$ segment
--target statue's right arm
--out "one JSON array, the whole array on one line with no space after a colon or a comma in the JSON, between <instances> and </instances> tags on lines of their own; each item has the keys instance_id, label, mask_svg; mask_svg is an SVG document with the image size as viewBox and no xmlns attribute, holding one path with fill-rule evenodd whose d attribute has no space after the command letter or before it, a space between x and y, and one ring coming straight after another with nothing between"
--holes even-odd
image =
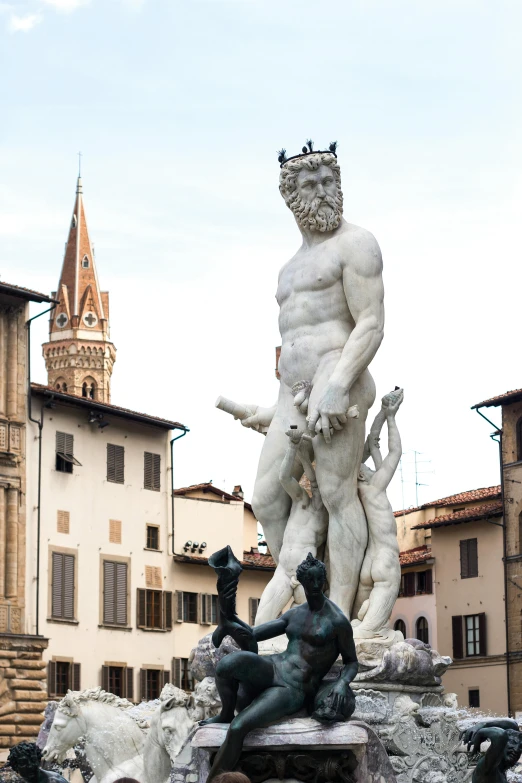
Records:
<instances>
[{"instance_id":1,"label":"statue's right arm","mask_svg":"<svg viewBox=\"0 0 522 783\"><path fill-rule=\"evenodd\" d=\"M281 617L276 619L252 628L253 634L256 641L262 641L276 637L285 633L288 621L287 618L288 613L286 613Z\"/></svg>"},{"instance_id":2,"label":"statue's right arm","mask_svg":"<svg viewBox=\"0 0 522 783\"><path fill-rule=\"evenodd\" d=\"M501 762L508 739L508 734L504 729L493 727L484 727L475 732L468 746L472 744L472 753L478 753L482 742L489 739L491 743L486 753L484 760L484 771L487 773L493 771Z\"/></svg>"}]
</instances>

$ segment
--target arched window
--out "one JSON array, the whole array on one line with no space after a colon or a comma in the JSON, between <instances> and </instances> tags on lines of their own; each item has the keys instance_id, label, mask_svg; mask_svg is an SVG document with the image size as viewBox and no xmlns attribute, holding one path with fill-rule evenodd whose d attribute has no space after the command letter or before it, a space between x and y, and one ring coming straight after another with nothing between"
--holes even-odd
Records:
<instances>
[{"instance_id":1,"label":"arched window","mask_svg":"<svg viewBox=\"0 0 522 783\"><path fill-rule=\"evenodd\" d=\"M516 426L517 454L517 461L522 461L522 416L518 421Z\"/></svg>"},{"instance_id":2,"label":"arched window","mask_svg":"<svg viewBox=\"0 0 522 783\"><path fill-rule=\"evenodd\" d=\"M397 631L401 632L406 639L406 626L405 622L401 619L399 619L395 622L394 626L394 630Z\"/></svg>"},{"instance_id":3,"label":"arched window","mask_svg":"<svg viewBox=\"0 0 522 783\"><path fill-rule=\"evenodd\" d=\"M82 268L89 268L89 259L87 255L84 255L83 259L82 260Z\"/></svg>"},{"instance_id":4,"label":"arched window","mask_svg":"<svg viewBox=\"0 0 522 783\"><path fill-rule=\"evenodd\" d=\"M58 383L56 384L56 388L59 392L61 388L61 387L60 383Z\"/></svg>"},{"instance_id":5,"label":"arched window","mask_svg":"<svg viewBox=\"0 0 522 783\"><path fill-rule=\"evenodd\" d=\"M95 399L95 394L96 388L94 382L90 385L89 394L89 395L91 399Z\"/></svg>"},{"instance_id":6,"label":"arched window","mask_svg":"<svg viewBox=\"0 0 522 783\"><path fill-rule=\"evenodd\" d=\"M428 622L425 617L419 617L416 623L416 638L422 642L429 644L429 631Z\"/></svg>"},{"instance_id":7,"label":"arched window","mask_svg":"<svg viewBox=\"0 0 522 783\"><path fill-rule=\"evenodd\" d=\"M62 390L63 392L67 392L67 384L64 382L62 386Z\"/></svg>"},{"instance_id":8,"label":"arched window","mask_svg":"<svg viewBox=\"0 0 522 783\"><path fill-rule=\"evenodd\" d=\"M72 228L76 228L77 226L77 219L76 214L74 214L72 220Z\"/></svg>"},{"instance_id":9,"label":"arched window","mask_svg":"<svg viewBox=\"0 0 522 783\"><path fill-rule=\"evenodd\" d=\"M85 381L82 385L82 397L88 398L88 387L86 382Z\"/></svg>"}]
</instances>

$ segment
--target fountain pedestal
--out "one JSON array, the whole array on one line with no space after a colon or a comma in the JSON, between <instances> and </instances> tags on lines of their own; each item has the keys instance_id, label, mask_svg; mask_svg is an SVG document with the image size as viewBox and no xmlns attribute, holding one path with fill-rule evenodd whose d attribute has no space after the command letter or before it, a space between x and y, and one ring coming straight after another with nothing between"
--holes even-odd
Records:
<instances>
[{"instance_id":1,"label":"fountain pedestal","mask_svg":"<svg viewBox=\"0 0 522 783\"><path fill-rule=\"evenodd\" d=\"M243 752L237 768L257 783L272 781L306 781L310 783L326 779L334 783L344 783L348 780L357 783L395 783L396 779L391 765L383 745L371 727L359 721L340 722L330 725L324 725L308 717L295 717L277 723L269 727L250 732L244 741ZM171 780L175 783L205 783L210 767L212 757L224 741L229 724L212 724L196 728L189 742L174 764Z\"/></svg>"}]
</instances>

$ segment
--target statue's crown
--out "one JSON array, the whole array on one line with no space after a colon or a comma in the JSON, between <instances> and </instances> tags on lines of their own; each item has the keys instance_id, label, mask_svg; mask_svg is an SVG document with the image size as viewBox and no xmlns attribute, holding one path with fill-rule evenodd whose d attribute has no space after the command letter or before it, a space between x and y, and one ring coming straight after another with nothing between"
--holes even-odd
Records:
<instances>
[{"instance_id":1,"label":"statue's crown","mask_svg":"<svg viewBox=\"0 0 522 783\"><path fill-rule=\"evenodd\" d=\"M278 151L278 159L281 168L286 163L291 160L304 157L311 154L319 154L328 152L332 154L336 157L337 142L331 142L329 146L328 150L313 150L314 141L308 139L303 147L301 153L288 157L284 148Z\"/></svg>"}]
</instances>

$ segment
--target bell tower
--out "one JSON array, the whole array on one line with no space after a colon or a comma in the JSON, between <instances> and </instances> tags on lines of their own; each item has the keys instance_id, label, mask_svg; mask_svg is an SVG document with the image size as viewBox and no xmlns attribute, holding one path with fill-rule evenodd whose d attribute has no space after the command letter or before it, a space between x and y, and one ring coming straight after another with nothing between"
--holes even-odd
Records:
<instances>
[{"instance_id":1,"label":"bell tower","mask_svg":"<svg viewBox=\"0 0 522 783\"><path fill-rule=\"evenodd\" d=\"M50 315L49 341L42 345L48 376L48 385L58 390L110 403L110 381L117 350L110 341L109 326L109 293L100 291L93 249L89 236L84 207L82 181L79 175L77 182L76 197L68 235L58 290L51 295L60 302Z\"/></svg>"}]
</instances>

